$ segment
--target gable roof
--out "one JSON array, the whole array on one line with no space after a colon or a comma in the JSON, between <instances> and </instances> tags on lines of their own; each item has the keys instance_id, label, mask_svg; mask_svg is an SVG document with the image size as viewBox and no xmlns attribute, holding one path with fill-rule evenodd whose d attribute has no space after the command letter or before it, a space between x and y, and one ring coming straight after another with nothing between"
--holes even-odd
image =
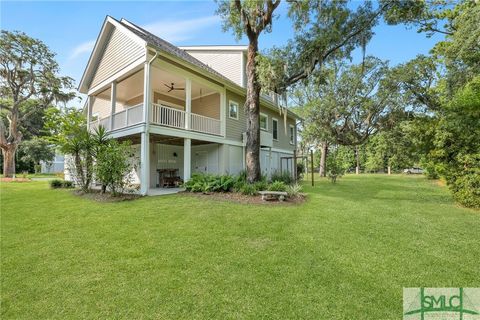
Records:
<instances>
[{"instance_id":1,"label":"gable roof","mask_svg":"<svg viewBox=\"0 0 480 320\"><path fill-rule=\"evenodd\" d=\"M158 49L179 59L205 71L226 83L230 87L245 94L245 89L215 70L189 54L184 50L188 48L180 48L156 36L148 31L129 21L123 18L119 21L112 17L107 15L98 36L93 50L88 61L87 66L82 76L78 89L81 92L86 92L90 80L93 76L97 65L95 61L101 57L106 42L110 35L111 27L118 27L129 36L146 47L150 46ZM277 108L266 99L262 97L259 99L267 102L267 107L275 109ZM295 118L300 119L300 117L287 108L287 113ZM245 46L231 46L233 49L243 51L245 50ZM207 46L199 46L198 48L204 48ZM215 48L220 46L211 46ZM193 49L192 45L190 48Z\"/></svg>"},{"instance_id":2,"label":"gable roof","mask_svg":"<svg viewBox=\"0 0 480 320\"><path fill-rule=\"evenodd\" d=\"M121 19L119 22L124 26L142 39L150 45L156 47L161 50L183 60L203 69L208 72L227 81L232 82L230 80L215 70L189 54L184 50L158 37L146 30L140 27L125 19Z\"/></svg>"},{"instance_id":3,"label":"gable roof","mask_svg":"<svg viewBox=\"0 0 480 320\"><path fill-rule=\"evenodd\" d=\"M146 46L146 42L121 25L118 21L111 17L107 15L102 25L102 27L96 40L94 47L90 56L83 74L78 87L78 91L82 93L86 93L88 91L88 87L91 85L90 81L91 81L98 65L98 61L101 57L105 48L106 44L110 38L112 29L116 27L120 27L124 33L128 36L133 40L143 46Z\"/></svg>"}]
</instances>

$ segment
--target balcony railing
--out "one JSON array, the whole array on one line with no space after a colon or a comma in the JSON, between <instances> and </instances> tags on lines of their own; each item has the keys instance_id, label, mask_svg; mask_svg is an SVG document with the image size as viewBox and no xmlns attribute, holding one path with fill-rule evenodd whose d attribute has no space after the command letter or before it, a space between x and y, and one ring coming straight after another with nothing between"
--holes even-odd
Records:
<instances>
[{"instance_id":1,"label":"balcony railing","mask_svg":"<svg viewBox=\"0 0 480 320\"><path fill-rule=\"evenodd\" d=\"M155 124L181 129L186 129L186 122L185 122L187 114L185 111L173 108L160 104L152 104L152 113L151 122ZM190 129L188 130L215 135L221 135L221 121L217 119L212 118L193 113L190 113Z\"/></svg>"},{"instance_id":2,"label":"balcony railing","mask_svg":"<svg viewBox=\"0 0 480 320\"><path fill-rule=\"evenodd\" d=\"M90 123L90 129L93 130L99 127L100 125L106 128L107 131L120 129L134 125L139 123L143 121L143 103L135 106L127 108L121 111L115 113L111 116L100 118ZM113 129L110 128L110 123L111 117L113 117Z\"/></svg>"},{"instance_id":3,"label":"balcony railing","mask_svg":"<svg viewBox=\"0 0 480 320\"><path fill-rule=\"evenodd\" d=\"M185 111L176 109L159 104L152 104L152 123L160 125L165 126L176 128L185 129L185 115L186 115Z\"/></svg>"},{"instance_id":4,"label":"balcony railing","mask_svg":"<svg viewBox=\"0 0 480 320\"><path fill-rule=\"evenodd\" d=\"M192 113L191 116L191 130L194 131L210 134L217 135L221 135L221 121L216 119L196 114Z\"/></svg>"},{"instance_id":5,"label":"balcony railing","mask_svg":"<svg viewBox=\"0 0 480 320\"><path fill-rule=\"evenodd\" d=\"M215 135L221 135L221 121L216 119L193 113L190 114L190 128L187 130L186 121L187 113L183 110L173 108L160 104L152 104L151 121L152 124L186 130ZM90 130L94 130L100 126L105 127L107 131L115 130L124 128L143 122L143 103L135 106L127 108L112 115L90 122ZM110 128L111 118L112 117L113 129Z\"/></svg>"}]
</instances>

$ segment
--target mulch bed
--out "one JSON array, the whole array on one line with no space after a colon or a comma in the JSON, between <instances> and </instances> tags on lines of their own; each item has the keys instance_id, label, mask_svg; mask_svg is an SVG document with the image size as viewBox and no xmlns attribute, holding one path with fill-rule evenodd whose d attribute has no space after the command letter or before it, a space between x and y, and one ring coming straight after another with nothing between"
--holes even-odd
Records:
<instances>
[{"instance_id":1,"label":"mulch bed","mask_svg":"<svg viewBox=\"0 0 480 320\"><path fill-rule=\"evenodd\" d=\"M269 205L293 205L300 204L305 202L305 195L301 195L295 198L287 198L282 202L277 200L267 201L262 200L260 195L256 196L251 196L240 194L242 193L230 192L225 193L219 192L214 192L206 194L201 193L181 192L182 195L195 197L200 199L204 199L220 201L235 202L235 203Z\"/></svg>"},{"instance_id":2,"label":"mulch bed","mask_svg":"<svg viewBox=\"0 0 480 320\"><path fill-rule=\"evenodd\" d=\"M87 199L92 200L99 202L117 202L134 200L139 198L142 196L135 194L120 194L116 196L112 196L111 194L107 192L102 194L100 190L93 190L87 193L84 192L80 190L74 190L73 193L74 195L82 197Z\"/></svg>"},{"instance_id":3,"label":"mulch bed","mask_svg":"<svg viewBox=\"0 0 480 320\"><path fill-rule=\"evenodd\" d=\"M25 178L0 178L0 182L27 182L31 181L31 179Z\"/></svg>"}]
</instances>

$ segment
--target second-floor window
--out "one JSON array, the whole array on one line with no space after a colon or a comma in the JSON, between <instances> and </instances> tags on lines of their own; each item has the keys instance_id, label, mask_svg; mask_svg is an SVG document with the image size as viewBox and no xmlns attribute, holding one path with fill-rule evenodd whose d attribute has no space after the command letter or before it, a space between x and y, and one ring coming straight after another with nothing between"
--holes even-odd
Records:
<instances>
[{"instance_id":1,"label":"second-floor window","mask_svg":"<svg viewBox=\"0 0 480 320\"><path fill-rule=\"evenodd\" d=\"M276 119L272 119L272 132L273 138L274 140L278 140L278 120Z\"/></svg>"},{"instance_id":2,"label":"second-floor window","mask_svg":"<svg viewBox=\"0 0 480 320\"><path fill-rule=\"evenodd\" d=\"M268 116L266 114L260 113L260 129L267 131L268 131Z\"/></svg>"},{"instance_id":3,"label":"second-floor window","mask_svg":"<svg viewBox=\"0 0 480 320\"><path fill-rule=\"evenodd\" d=\"M289 128L289 132L290 144L294 144L295 136L295 130L293 125L290 125Z\"/></svg>"},{"instance_id":4,"label":"second-floor window","mask_svg":"<svg viewBox=\"0 0 480 320\"><path fill-rule=\"evenodd\" d=\"M230 101L229 104L229 117L233 119L237 119L238 121L238 112L239 107L238 103L234 102L235 101Z\"/></svg>"}]
</instances>

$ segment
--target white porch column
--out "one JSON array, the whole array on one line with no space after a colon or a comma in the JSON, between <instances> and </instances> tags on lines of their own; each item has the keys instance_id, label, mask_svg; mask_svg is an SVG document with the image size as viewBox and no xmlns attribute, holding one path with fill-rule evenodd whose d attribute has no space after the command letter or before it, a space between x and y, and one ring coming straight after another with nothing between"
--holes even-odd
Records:
<instances>
[{"instance_id":1,"label":"white porch column","mask_svg":"<svg viewBox=\"0 0 480 320\"><path fill-rule=\"evenodd\" d=\"M148 191L150 184L150 161L149 157L150 153L149 149L150 145L149 140L149 132L141 132L141 147L140 170L140 191L141 195L146 195Z\"/></svg>"},{"instance_id":2,"label":"white porch column","mask_svg":"<svg viewBox=\"0 0 480 320\"><path fill-rule=\"evenodd\" d=\"M116 111L116 95L117 97L116 91L117 85L116 81L113 81L111 84L111 101L110 120L110 126L109 130L113 130L114 128L114 118L113 116Z\"/></svg>"},{"instance_id":3,"label":"white porch column","mask_svg":"<svg viewBox=\"0 0 480 320\"><path fill-rule=\"evenodd\" d=\"M191 127L191 79L187 78L186 79L185 91L186 97L186 110L185 118L186 116L185 123L185 127L188 131Z\"/></svg>"},{"instance_id":4,"label":"white porch column","mask_svg":"<svg viewBox=\"0 0 480 320\"><path fill-rule=\"evenodd\" d=\"M148 124L150 120L150 111L151 89L150 91L151 85L151 73L150 75L151 68L150 64L147 60L144 65L144 91L143 112L143 120L147 125L147 131L148 129Z\"/></svg>"},{"instance_id":5,"label":"white porch column","mask_svg":"<svg viewBox=\"0 0 480 320\"><path fill-rule=\"evenodd\" d=\"M88 96L87 99L87 130L90 130L90 124L92 120L92 112L94 97L92 96Z\"/></svg>"},{"instance_id":6,"label":"white porch column","mask_svg":"<svg viewBox=\"0 0 480 320\"><path fill-rule=\"evenodd\" d=\"M221 131L221 135L225 137L226 133L226 125L227 109L226 96L226 92L225 87L220 94L220 109Z\"/></svg>"},{"instance_id":7,"label":"white porch column","mask_svg":"<svg viewBox=\"0 0 480 320\"><path fill-rule=\"evenodd\" d=\"M185 138L184 141L184 182L188 181L190 179L191 175L191 139L189 138Z\"/></svg>"}]
</instances>

